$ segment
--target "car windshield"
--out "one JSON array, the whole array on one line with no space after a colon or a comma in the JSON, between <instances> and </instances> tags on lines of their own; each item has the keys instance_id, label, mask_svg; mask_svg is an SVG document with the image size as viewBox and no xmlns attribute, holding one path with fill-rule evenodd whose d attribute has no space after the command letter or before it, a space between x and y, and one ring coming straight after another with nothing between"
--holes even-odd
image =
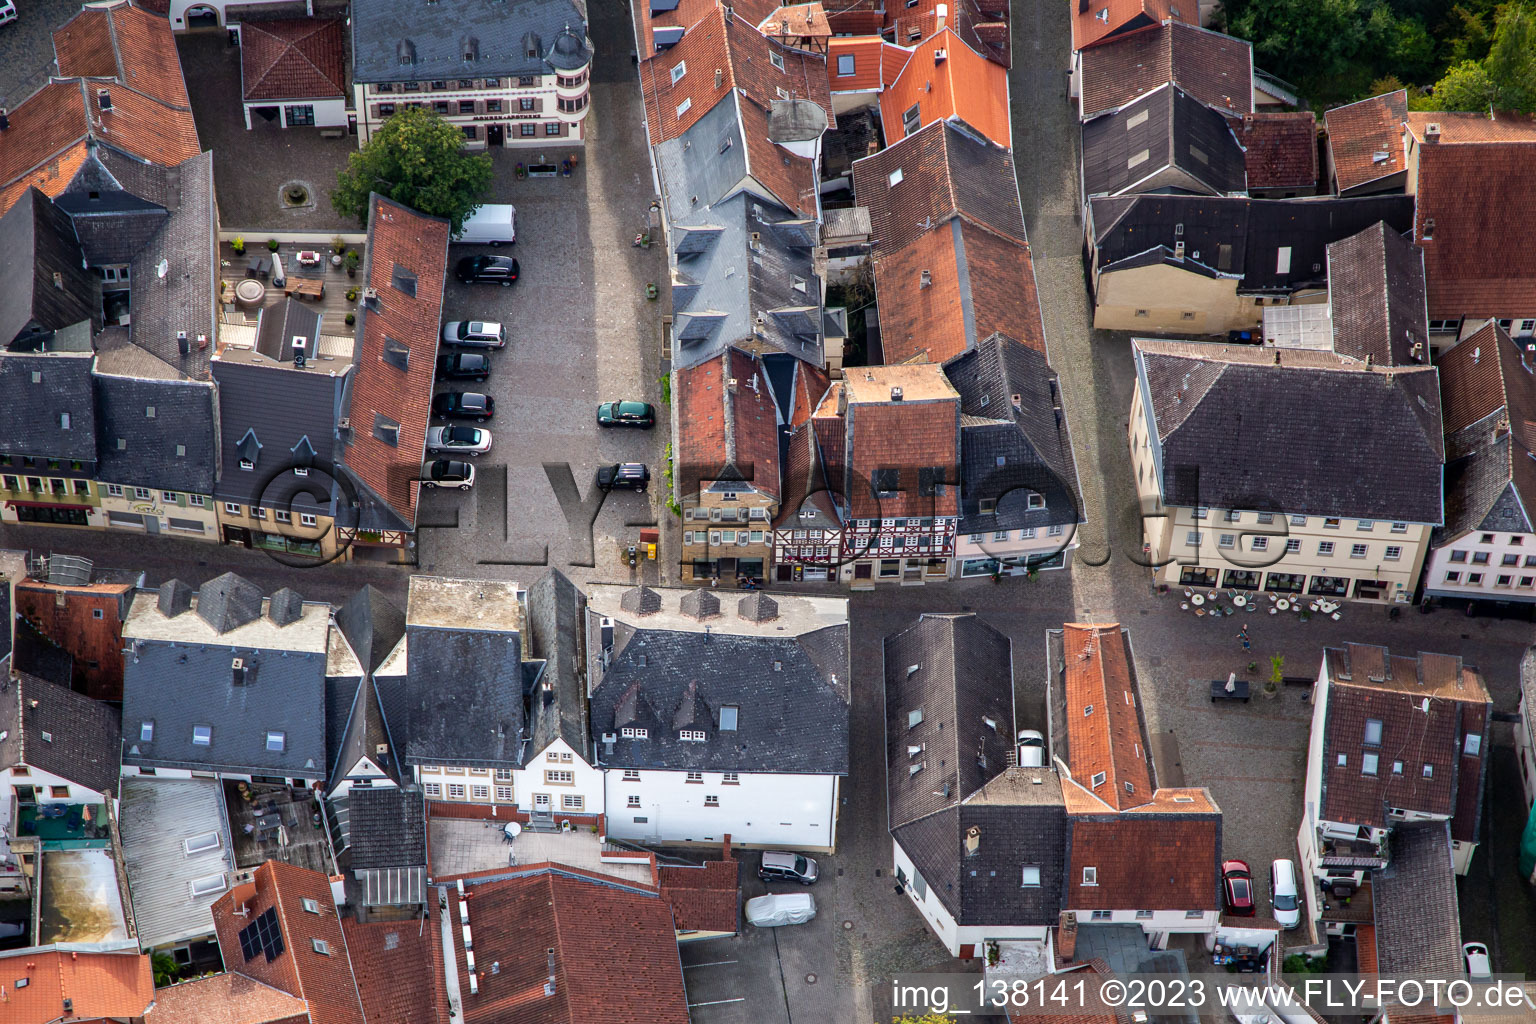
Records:
<instances>
[{"instance_id":1,"label":"car windshield","mask_svg":"<svg viewBox=\"0 0 1536 1024\"><path fill-rule=\"evenodd\" d=\"M1273 903L1276 910L1289 911L1298 909L1298 904L1297 897L1293 895L1276 894L1273 899Z\"/></svg>"},{"instance_id":2,"label":"car windshield","mask_svg":"<svg viewBox=\"0 0 1536 1024\"><path fill-rule=\"evenodd\" d=\"M808 862L806 857L797 855L794 860L794 869L797 874L803 875L807 873L808 867Z\"/></svg>"},{"instance_id":3,"label":"car windshield","mask_svg":"<svg viewBox=\"0 0 1536 1024\"><path fill-rule=\"evenodd\" d=\"M478 443L480 433L477 429L469 427L454 427L445 432L445 440L455 443L472 445Z\"/></svg>"}]
</instances>

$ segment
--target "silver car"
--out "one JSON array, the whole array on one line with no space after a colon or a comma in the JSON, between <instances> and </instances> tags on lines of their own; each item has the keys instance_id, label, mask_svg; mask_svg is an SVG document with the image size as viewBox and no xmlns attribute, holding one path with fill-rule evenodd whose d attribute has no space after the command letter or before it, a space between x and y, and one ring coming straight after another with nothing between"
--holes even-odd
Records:
<instances>
[{"instance_id":1,"label":"silver car","mask_svg":"<svg viewBox=\"0 0 1536 1024\"><path fill-rule=\"evenodd\" d=\"M464 347L485 348L503 348L506 344L504 327L501 323L486 321L454 321L445 323L442 330L442 341L446 344Z\"/></svg>"},{"instance_id":2,"label":"silver car","mask_svg":"<svg viewBox=\"0 0 1536 1024\"><path fill-rule=\"evenodd\" d=\"M458 454L474 456L490 451L493 436L489 430L472 426L454 425L452 426L435 426L428 429L426 436L427 452L434 454Z\"/></svg>"}]
</instances>

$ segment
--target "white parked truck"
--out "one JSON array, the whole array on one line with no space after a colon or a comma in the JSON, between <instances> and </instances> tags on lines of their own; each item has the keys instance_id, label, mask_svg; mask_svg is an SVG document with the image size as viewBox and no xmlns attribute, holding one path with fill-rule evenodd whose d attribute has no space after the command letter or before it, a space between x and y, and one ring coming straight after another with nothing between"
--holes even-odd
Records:
<instances>
[{"instance_id":1,"label":"white parked truck","mask_svg":"<svg viewBox=\"0 0 1536 1024\"><path fill-rule=\"evenodd\" d=\"M481 206L465 220L461 235L453 241L458 243L496 246L514 244L516 240L515 219L515 208L509 204L486 204Z\"/></svg>"}]
</instances>

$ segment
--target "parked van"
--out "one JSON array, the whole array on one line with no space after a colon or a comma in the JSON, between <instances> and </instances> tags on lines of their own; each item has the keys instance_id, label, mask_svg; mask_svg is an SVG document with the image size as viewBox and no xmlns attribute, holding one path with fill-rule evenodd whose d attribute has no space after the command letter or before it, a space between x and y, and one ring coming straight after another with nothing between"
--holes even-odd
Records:
<instances>
[{"instance_id":1,"label":"parked van","mask_svg":"<svg viewBox=\"0 0 1536 1024\"><path fill-rule=\"evenodd\" d=\"M18 14L13 0L0 0L0 26L16 20L17 20Z\"/></svg>"},{"instance_id":2,"label":"parked van","mask_svg":"<svg viewBox=\"0 0 1536 1024\"><path fill-rule=\"evenodd\" d=\"M452 240L458 243L497 246L504 244L514 244L516 240L515 223L515 208L508 204L487 204L481 206L465 220L461 236Z\"/></svg>"},{"instance_id":3,"label":"parked van","mask_svg":"<svg viewBox=\"0 0 1536 1024\"><path fill-rule=\"evenodd\" d=\"M746 901L744 910L747 922L757 927L772 927L805 923L814 918L816 911L814 900L811 894L802 892L766 895Z\"/></svg>"},{"instance_id":4,"label":"parked van","mask_svg":"<svg viewBox=\"0 0 1536 1024\"><path fill-rule=\"evenodd\" d=\"M1271 875L1271 894L1275 920L1286 929L1295 928L1300 923L1300 901L1295 863L1288 859L1279 859L1272 862Z\"/></svg>"},{"instance_id":5,"label":"parked van","mask_svg":"<svg viewBox=\"0 0 1536 1024\"><path fill-rule=\"evenodd\" d=\"M1046 755L1044 735L1038 730L1020 730L1017 736L1018 765L1022 767L1038 767L1045 765Z\"/></svg>"}]
</instances>

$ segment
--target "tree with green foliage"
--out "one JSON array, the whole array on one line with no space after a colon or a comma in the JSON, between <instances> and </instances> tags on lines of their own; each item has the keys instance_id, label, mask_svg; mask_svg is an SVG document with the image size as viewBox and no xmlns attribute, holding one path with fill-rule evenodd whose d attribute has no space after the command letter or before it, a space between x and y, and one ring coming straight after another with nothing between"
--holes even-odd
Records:
<instances>
[{"instance_id":1,"label":"tree with green foliage","mask_svg":"<svg viewBox=\"0 0 1536 1024\"><path fill-rule=\"evenodd\" d=\"M1430 95L1414 105L1420 108L1453 111L1486 111L1490 109L1528 113L1536 112L1536 13L1526 4L1513 4L1500 7L1486 55L1480 59L1464 59L1452 66L1436 84ZM1469 25L1481 26L1475 16L1463 15ZM1476 41L1468 40L1469 47Z\"/></svg>"},{"instance_id":2,"label":"tree with green foliage","mask_svg":"<svg viewBox=\"0 0 1536 1024\"><path fill-rule=\"evenodd\" d=\"M172 955L162 951L152 953L151 962L154 986L164 987L172 984L179 979L180 968Z\"/></svg>"},{"instance_id":3,"label":"tree with green foliage","mask_svg":"<svg viewBox=\"0 0 1536 1024\"><path fill-rule=\"evenodd\" d=\"M347 167L338 173L338 186L331 197L334 208L344 216L355 217L366 227L369 211L369 194L376 192L424 214L450 220L454 237L462 231L463 223L487 195L492 177L492 162L488 153L470 154L463 152L464 137L458 128L424 108L408 108L393 114L357 153L350 154Z\"/></svg>"}]
</instances>

